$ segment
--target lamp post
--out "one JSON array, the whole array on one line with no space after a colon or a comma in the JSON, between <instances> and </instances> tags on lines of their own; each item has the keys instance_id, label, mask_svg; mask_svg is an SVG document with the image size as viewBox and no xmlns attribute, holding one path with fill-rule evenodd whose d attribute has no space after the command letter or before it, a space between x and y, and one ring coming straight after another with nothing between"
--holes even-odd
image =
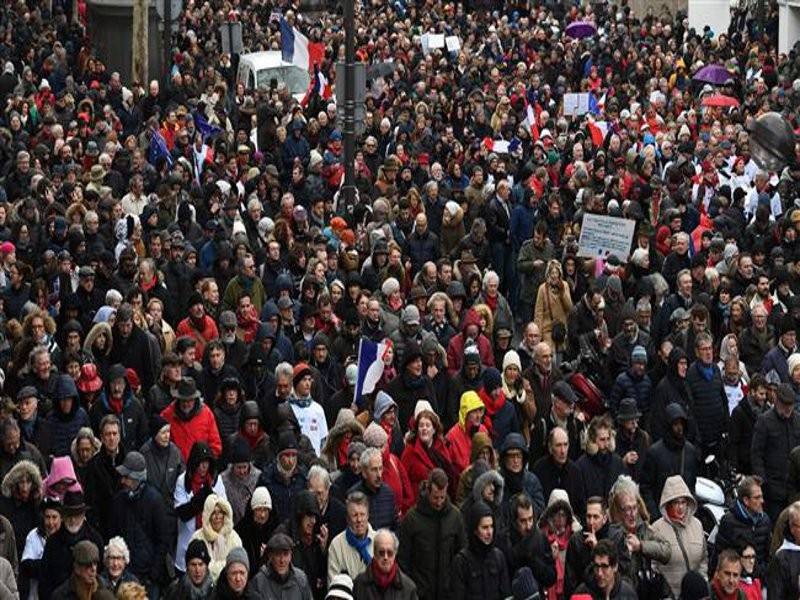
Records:
<instances>
[{"instance_id":1,"label":"lamp post","mask_svg":"<svg viewBox=\"0 0 800 600\"><path fill-rule=\"evenodd\" d=\"M355 173L354 168L355 146L355 107L356 103L355 82L355 29L354 0L343 0L344 4L345 55L345 99L343 132L344 159L345 163L344 184L342 191L347 206L352 206L355 200Z\"/></svg>"}]
</instances>

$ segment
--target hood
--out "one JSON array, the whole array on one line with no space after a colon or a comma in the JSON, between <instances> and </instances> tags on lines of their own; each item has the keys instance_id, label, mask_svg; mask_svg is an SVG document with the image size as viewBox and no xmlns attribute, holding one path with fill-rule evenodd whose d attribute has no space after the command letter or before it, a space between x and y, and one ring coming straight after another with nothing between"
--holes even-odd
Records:
<instances>
[{"instance_id":1,"label":"hood","mask_svg":"<svg viewBox=\"0 0 800 600\"><path fill-rule=\"evenodd\" d=\"M687 415L682 405L676 402L671 402L665 409L666 419L668 424L670 425L679 419L687 420Z\"/></svg>"},{"instance_id":2,"label":"hood","mask_svg":"<svg viewBox=\"0 0 800 600\"><path fill-rule=\"evenodd\" d=\"M348 408L341 408L338 413L335 424L330 430L328 435L323 454L333 452L337 449L342 438L347 432L351 433L353 437L359 436L363 434L364 428L356 418L352 410Z\"/></svg>"},{"instance_id":3,"label":"hood","mask_svg":"<svg viewBox=\"0 0 800 600\"><path fill-rule=\"evenodd\" d=\"M483 402L475 391L468 391L461 395L459 414L459 424L464 430L467 414L476 409L484 409L485 407Z\"/></svg>"},{"instance_id":4,"label":"hood","mask_svg":"<svg viewBox=\"0 0 800 600\"><path fill-rule=\"evenodd\" d=\"M461 332L466 335L466 330L469 325L474 325L480 328L480 317L478 313L475 309L470 308L465 315L461 325Z\"/></svg>"},{"instance_id":5,"label":"hood","mask_svg":"<svg viewBox=\"0 0 800 600\"><path fill-rule=\"evenodd\" d=\"M470 454L470 464L475 463L482 451L486 448L492 449L493 447L492 441L488 433L483 431L479 431L472 436L472 444ZM494 452L492 452L492 456L494 456Z\"/></svg>"},{"instance_id":6,"label":"hood","mask_svg":"<svg viewBox=\"0 0 800 600\"><path fill-rule=\"evenodd\" d=\"M586 454L590 456L595 456L598 452L598 447L595 441L591 440L588 435L586 441L585 450ZM608 449L609 453L614 454L616 447L616 433L612 428L611 432Z\"/></svg>"},{"instance_id":7,"label":"hood","mask_svg":"<svg viewBox=\"0 0 800 600\"><path fill-rule=\"evenodd\" d=\"M186 477L187 487L190 483L190 481L200 463L206 460L210 461L210 471L213 477L215 462L215 457L209 445L203 442L195 442L191 448L187 462Z\"/></svg>"},{"instance_id":8,"label":"hood","mask_svg":"<svg viewBox=\"0 0 800 600\"><path fill-rule=\"evenodd\" d=\"M503 477L495 470L489 470L477 477L473 483L472 492L473 499L477 502L480 501L486 502L482 497L483 490L490 484L494 485L495 489L495 497L494 504L499 505L503 502L504 482Z\"/></svg>"},{"instance_id":9,"label":"hood","mask_svg":"<svg viewBox=\"0 0 800 600\"><path fill-rule=\"evenodd\" d=\"M567 512L568 520L572 522L573 531L579 531L581 528L580 524L575 517L570 503L568 493L562 489L557 488L552 490L546 507L539 520L540 524L544 524L548 522L556 512L563 509Z\"/></svg>"},{"instance_id":10,"label":"hood","mask_svg":"<svg viewBox=\"0 0 800 600\"><path fill-rule=\"evenodd\" d=\"M211 541L215 540L217 536L227 536L233 530L233 517L231 505L225 498L212 493L206 498L203 509L202 521L203 523L203 534ZM210 519L212 513L218 505L224 513L224 520L222 528L219 532L215 532L211 526Z\"/></svg>"},{"instance_id":11,"label":"hood","mask_svg":"<svg viewBox=\"0 0 800 600\"><path fill-rule=\"evenodd\" d=\"M22 460L15 465L6 475L3 479L1 489L3 497L12 497L13 488L25 477L29 478L32 483L31 495L35 498L40 498L42 494L42 479L38 467L32 462L28 460Z\"/></svg>"},{"instance_id":12,"label":"hood","mask_svg":"<svg viewBox=\"0 0 800 600\"><path fill-rule=\"evenodd\" d=\"M695 514L697 507L697 503L684 480L680 475L675 475L667 478L664 485L661 496L659 506L662 517L667 518L666 506L671 501L683 497L687 498L688 502L688 506L687 515L684 521L688 521Z\"/></svg>"},{"instance_id":13,"label":"hood","mask_svg":"<svg viewBox=\"0 0 800 600\"><path fill-rule=\"evenodd\" d=\"M483 501L479 500L474 503L467 512L465 519L468 533L470 536L474 536L478 524L482 518L489 516L494 518L494 514L491 508Z\"/></svg>"},{"instance_id":14,"label":"hood","mask_svg":"<svg viewBox=\"0 0 800 600\"><path fill-rule=\"evenodd\" d=\"M688 359L686 352L680 347L676 346L672 350L669 355L668 360L668 366L669 374L674 377L678 377L677 371L678 363L681 359Z\"/></svg>"},{"instance_id":15,"label":"hood","mask_svg":"<svg viewBox=\"0 0 800 600\"><path fill-rule=\"evenodd\" d=\"M299 525L301 518L307 515L313 515L317 517L318 523L320 519L320 511L319 504L314 494L307 490L303 490L295 497L294 504L294 514L295 524Z\"/></svg>"},{"instance_id":16,"label":"hood","mask_svg":"<svg viewBox=\"0 0 800 600\"><path fill-rule=\"evenodd\" d=\"M82 491L76 475L72 461L69 456L54 457L51 465L50 472L44 482L44 486L45 496L56 496L50 492L51 487L59 482L67 480L72 482L66 491Z\"/></svg>"},{"instance_id":17,"label":"hood","mask_svg":"<svg viewBox=\"0 0 800 600\"><path fill-rule=\"evenodd\" d=\"M521 433L512 432L506 436L500 449L501 456L504 456L508 452L512 450L519 450L523 452L526 464L528 459L529 449Z\"/></svg>"},{"instance_id":18,"label":"hood","mask_svg":"<svg viewBox=\"0 0 800 600\"><path fill-rule=\"evenodd\" d=\"M85 352L94 354L98 351L91 348L101 334L105 334L108 340L105 352L106 356L110 353L113 342L113 334L110 325L106 322L99 322L94 324L87 335L84 342L83 348Z\"/></svg>"}]
</instances>

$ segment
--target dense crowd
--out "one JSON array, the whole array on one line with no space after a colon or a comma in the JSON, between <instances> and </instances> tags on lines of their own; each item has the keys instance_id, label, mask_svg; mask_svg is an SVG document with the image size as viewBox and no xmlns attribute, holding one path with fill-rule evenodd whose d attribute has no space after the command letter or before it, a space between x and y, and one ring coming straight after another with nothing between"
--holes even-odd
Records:
<instances>
[{"instance_id":1,"label":"dense crowd","mask_svg":"<svg viewBox=\"0 0 800 600\"><path fill-rule=\"evenodd\" d=\"M345 53L341 6L317 14L260 0L186 2L179 16L167 77L138 82L108 69L95 51L84 0L10 0L0 7L0 590L0 599L324 600L660 599L797 600L800 587L800 142L785 170L764 172L751 155L750 124L767 111L779 112L797 132L800 101L800 41L786 54L777 53L777 5L732 6L729 31L691 30L686 15L655 8L636 15L626 3L375 1L356 5L356 57L370 66L363 132L356 137L355 194L344 193L343 118L324 90L312 87L300 103L282 81L255 91L236 79L238 57L222 53L217 27L227 20L240 20L247 51L278 50L287 26L326 46L318 72L335 85L335 62ZM577 242L587 213L635 221L629 254L586 258ZM694 490L699 476L735 472L725 513L709 539ZM590 93L590 113L564 114L566 93ZM377 347L370 393L356 393L370 364L358 352ZM459 49L429 48L429 33L458 37ZM711 64L724 75L711 85L696 77Z\"/></svg>"}]
</instances>

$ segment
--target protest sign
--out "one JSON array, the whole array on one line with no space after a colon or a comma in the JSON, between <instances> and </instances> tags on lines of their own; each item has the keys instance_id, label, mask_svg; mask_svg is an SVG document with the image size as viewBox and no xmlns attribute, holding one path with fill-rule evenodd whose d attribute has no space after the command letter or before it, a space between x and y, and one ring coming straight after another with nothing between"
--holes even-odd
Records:
<instances>
[{"instance_id":1,"label":"protest sign","mask_svg":"<svg viewBox=\"0 0 800 600\"><path fill-rule=\"evenodd\" d=\"M593 258L606 258L611 255L615 255L623 262L627 262L629 256L636 223L634 220L588 213L584 215L581 229L579 243L579 256Z\"/></svg>"}]
</instances>

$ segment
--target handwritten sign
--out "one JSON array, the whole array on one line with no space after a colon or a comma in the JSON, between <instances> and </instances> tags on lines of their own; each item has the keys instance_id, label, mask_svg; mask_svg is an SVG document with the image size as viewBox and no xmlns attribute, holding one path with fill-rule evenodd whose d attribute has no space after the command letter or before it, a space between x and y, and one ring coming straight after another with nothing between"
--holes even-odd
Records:
<instances>
[{"instance_id":1,"label":"handwritten sign","mask_svg":"<svg viewBox=\"0 0 800 600\"><path fill-rule=\"evenodd\" d=\"M446 47L448 52L452 52L456 53L460 50L461 46L459 36L452 35L445 38Z\"/></svg>"},{"instance_id":2,"label":"handwritten sign","mask_svg":"<svg viewBox=\"0 0 800 600\"><path fill-rule=\"evenodd\" d=\"M588 213L584 215L581 229L579 243L579 256L593 258L607 258L612 254L616 256L623 262L627 262L629 256L636 223L634 220Z\"/></svg>"},{"instance_id":3,"label":"handwritten sign","mask_svg":"<svg viewBox=\"0 0 800 600\"><path fill-rule=\"evenodd\" d=\"M564 93L564 116L579 116L589 112L589 93Z\"/></svg>"}]
</instances>

